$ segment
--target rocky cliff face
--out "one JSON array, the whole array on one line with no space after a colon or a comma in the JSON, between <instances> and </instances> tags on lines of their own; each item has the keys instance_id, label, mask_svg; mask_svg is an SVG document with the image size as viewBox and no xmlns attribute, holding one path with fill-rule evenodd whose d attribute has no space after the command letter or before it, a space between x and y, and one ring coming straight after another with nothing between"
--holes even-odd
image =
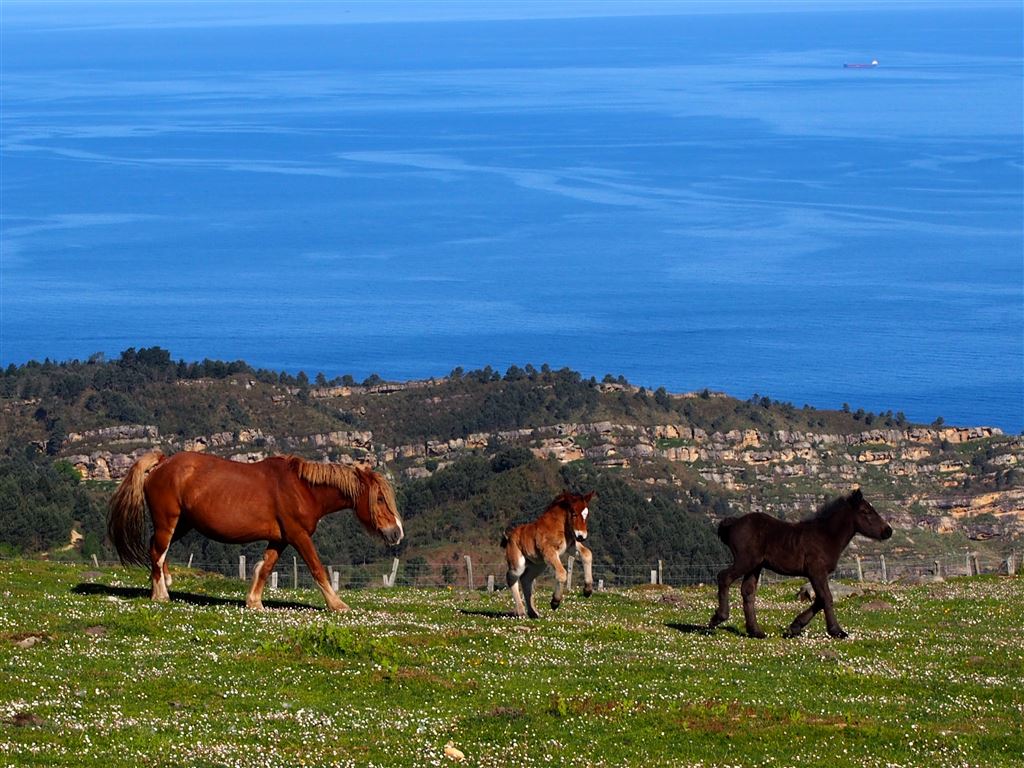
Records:
<instances>
[{"instance_id":1,"label":"rocky cliff face","mask_svg":"<svg viewBox=\"0 0 1024 768\"><path fill-rule=\"evenodd\" d=\"M1024 466L1024 440L989 427L876 429L848 435L809 432L741 430L710 433L681 423L644 426L600 422L559 424L400 445L383 445L367 430L336 431L306 435L274 436L255 429L196 436L185 439L163 438L153 425L125 425L68 436L63 454L88 480L120 480L138 456L150 449L208 451L240 461L258 461L272 454L294 452L338 462L382 463L406 478L423 478L465 455L508 445L525 446L540 458L553 458L563 463L586 459L599 466L627 470L638 484L680 486L683 473L697 474L705 484L729 492L737 511L763 510L785 517L816 503L825 492L841 491L855 484L880 488L902 523L941 532L961 531L975 537L1024 534L1024 487L992 487L1001 471ZM88 445L94 448L86 453L75 450Z\"/></svg>"}]
</instances>

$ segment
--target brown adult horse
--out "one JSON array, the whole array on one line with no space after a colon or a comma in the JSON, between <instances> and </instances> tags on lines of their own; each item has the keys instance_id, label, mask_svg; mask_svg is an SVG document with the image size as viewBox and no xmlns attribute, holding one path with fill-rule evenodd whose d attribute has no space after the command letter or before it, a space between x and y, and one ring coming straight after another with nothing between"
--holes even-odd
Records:
<instances>
[{"instance_id":1,"label":"brown adult horse","mask_svg":"<svg viewBox=\"0 0 1024 768\"><path fill-rule=\"evenodd\" d=\"M828 578L835 569L841 553L857 533L879 541L891 537L892 529L863 497L861 490L857 489L850 494L827 503L810 518L797 523L788 523L759 512L725 519L718 526L718 536L732 550L734 564L718 574L719 607L709 622L711 629L729 618L729 587L738 578L743 577L741 590L747 634L763 639L766 635L757 624L754 602L759 578L763 567L786 576L806 576L810 581L816 596L811 606L795 618L785 633L787 637L797 637L819 611L824 610L828 634L841 639L847 636L835 617Z\"/></svg>"},{"instance_id":2,"label":"brown adult horse","mask_svg":"<svg viewBox=\"0 0 1024 768\"><path fill-rule=\"evenodd\" d=\"M404 535L392 488L386 479L367 468L311 462L292 456L273 457L249 465L200 453L182 452L169 457L153 451L137 459L110 501L107 530L123 563L151 566L152 600L168 600L171 581L166 559L170 544L193 529L214 540L230 543L269 541L262 562L257 565L246 603L249 608L261 609L263 587L282 551L291 543L305 561L331 610L348 610L331 587L311 538L322 516L351 507L368 532L379 534L389 546L397 544ZM154 529L147 552L145 545L145 511L148 506Z\"/></svg>"},{"instance_id":3,"label":"brown adult horse","mask_svg":"<svg viewBox=\"0 0 1024 768\"><path fill-rule=\"evenodd\" d=\"M560 606L567 579L567 572L560 559L565 552L579 552L584 568L584 596L589 597L593 590L592 567L592 552L581 543L588 537L589 502L595 494L577 495L565 492L553 500L546 510L534 521L506 531L501 540L501 545L505 550L508 568L507 581L514 598L516 614L520 617L540 618L533 601L533 582L549 564L556 572L556 587L551 603L552 610Z\"/></svg>"}]
</instances>

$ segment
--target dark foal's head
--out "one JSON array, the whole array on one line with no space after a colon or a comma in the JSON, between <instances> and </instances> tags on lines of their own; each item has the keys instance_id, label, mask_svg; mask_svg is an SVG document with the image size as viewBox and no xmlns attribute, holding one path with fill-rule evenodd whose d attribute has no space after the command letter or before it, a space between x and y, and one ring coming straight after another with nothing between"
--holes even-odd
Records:
<instances>
[{"instance_id":1,"label":"dark foal's head","mask_svg":"<svg viewBox=\"0 0 1024 768\"><path fill-rule=\"evenodd\" d=\"M361 485L360 497L355 506L357 517L368 531L379 534L388 545L395 546L402 540L404 533L402 521L398 512L394 492L388 480L379 474L367 469L359 470Z\"/></svg>"},{"instance_id":2,"label":"dark foal's head","mask_svg":"<svg viewBox=\"0 0 1024 768\"><path fill-rule=\"evenodd\" d=\"M886 540L892 536L893 531L890 525L881 517L870 503L865 500L860 488L851 493L847 500L854 511L854 526L857 533L876 540Z\"/></svg>"},{"instance_id":3,"label":"dark foal's head","mask_svg":"<svg viewBox=\"0 0 1024 768\"><path fill-rule=\"evenodd\" d=\"M584 541L588 536L589 501L595 496L593 491L583 495L578 495L567 493L561 497L560 502L566 508L569 518L569 522L576 540L580 542Z\"/></svg>"}]
</instances>

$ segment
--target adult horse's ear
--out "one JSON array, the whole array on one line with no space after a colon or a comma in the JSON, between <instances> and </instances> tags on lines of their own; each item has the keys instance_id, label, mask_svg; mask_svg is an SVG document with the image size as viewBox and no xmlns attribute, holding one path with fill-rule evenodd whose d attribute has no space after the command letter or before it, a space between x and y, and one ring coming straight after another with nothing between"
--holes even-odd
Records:
<instances>
[{"instance_id":1,"label":"adult horse's ear","mask_svg":"<svg viewBox=\"0 0 1024 768\"><path fill-rule=\"evenodd\" d=\"M858 503L863 500L863 496L862 491L859 487L851 493L849 498L851 502Z\"/></svg>"},{"instance_id":2,"label":"adult horse's ear","mask_svg":"<svg viewBox=\"0 0 1024 768\"><path fill-rule=\"evenodd\" d=\"M589 502L595 495L595 491L591 491L584 496L585 501Z\"/></svg>"}]
</instances>

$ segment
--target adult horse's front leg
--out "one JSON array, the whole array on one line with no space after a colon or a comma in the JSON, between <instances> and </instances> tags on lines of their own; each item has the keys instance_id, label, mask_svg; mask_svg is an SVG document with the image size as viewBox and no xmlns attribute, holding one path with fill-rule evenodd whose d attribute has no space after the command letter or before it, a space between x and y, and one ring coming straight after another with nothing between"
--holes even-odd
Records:
<instances>
[{"instance_id":1,"label":"adult horse's front leg","mask_svg":"<svg viewBox=\"0 0 1024 768\"><path fill-rule=\"evenodd\" d=\"M266 583L281 553L287 545L284 541L269 542L263 558L254 570L254 578L246 600L247 607L256 610L263 610L262 595Z\"/></svg>"},{"instance_id":2,"label":"adult horse's front leg","mask_svg":"<svg viewBox=\"0 0 1024 768\"><path fill-rule=\"evenodd\" d=\"M767 636L759 627L756 619L755 602L757 588L760 574L759 570L745 576L741 586L745 624L748 635L755 638L763 639Z\"/></svg>"},{"instance_id":3,"label":"adult horse's front leg","mask_svg":"<svg viewBox=\"0 0 1024 768\"><path fill-rule=\"evenodd\" d=\"M336 611L348 611L350 607L340 599L332 587L314 546L310 535L303 530L287 531L288 541L296 550L306 563L313 578L322 592L329 610Z\"/></svg>"}]
</instances>

